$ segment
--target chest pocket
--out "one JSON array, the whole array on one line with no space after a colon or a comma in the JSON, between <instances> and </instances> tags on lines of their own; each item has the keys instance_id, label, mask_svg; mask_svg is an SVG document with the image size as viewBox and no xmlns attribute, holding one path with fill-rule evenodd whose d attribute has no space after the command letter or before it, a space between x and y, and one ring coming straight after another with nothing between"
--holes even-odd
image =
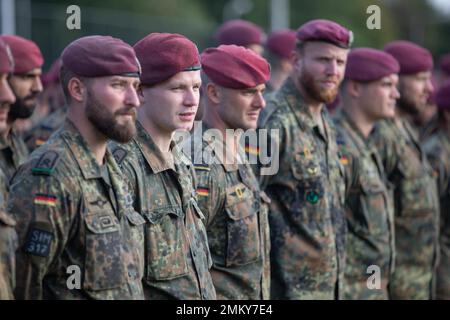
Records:
<instances>
[{"instance_id":1,"label":"chest pocket","mask_svg":"<svg viewBox=\"0 0 450 320\"><path fill-rule=\"evenodd\" d=\"M361 192L358 197L359 201L359 207L357 206L350 221L353 221L353 227L357 233L376 236L377 235L389 235L389 226L388 222L389 216L389 195L387 190L381 183L381 181L372 181L369 179L360 179L360 188Z\"/></svg>"},{"instance_id":2,"label":"chest pocket","mask_svg":"<svg viewBox=\"0 0 450 320\"><path fill-rule=\"evenodd\" d=\"M206 262L209 270L212 267L213 263L209 247L207 234L206 229L204 222L205 221L205 217L197 203L197 199L191 198L190 203L192 205L192 209L196 213L196 217L194 223L195 223L196 233L195 231L196 236L194 237L195 241L195 248L192 250L200 250L202 249L206 258Z\"/></svg>"},{"instance_id":3,"label":"chest pocket","mask_svg":"<svg viewBox=\"0 0 450 320\"><path fill-rule=\"evenodd\" d=\"M415 166L404 163L400 163L399 170L402 176L399 185L399 195L398 202L400 215L405 217L412 216L426 216L431 215L438 210L437 186L437 182L433 175L431 167L422 168L423 165L419 166Z\"/></svg>"},{"instance_id":4,"label":"chest pocket","mask_svg":"<svg viewBox=\"0 0 450 320\"><path fill-rule=\"evenodd\" d=\"M101 290L117 288L123 285L126 281L126 277L122 246L122 240L121 230L118 219L113 215L107 213L103 213L97 208L88 208L88 213L84 218L86 229L86 244L85 269L83 287L89 290Z\"/></svg>"},{"instance_id":5,"label":"chest pocket","mask_svg":"<svg viewBox=\"0 0 450 320\"><path fill-rule=\"evenodd\" d=\"M145 212L145 216L149 223L146 225L145 236L145 240L146 254L145 252L146 268L145 275L148 280L168 280L180 277L188 273L186 237L183 219L184 219L184 214L181 208L176 206L168 206Z\"/></svg>"},{"instance_id":6,"label":"chest pocket","mask_svg":"<svg viewBox=\"0 0 450 320\"><path fill-rule=\"evenodd\" d=\"M260 242L257 210L255 207L254 198L251 190L247 188L244 184L239 183L231 187L228 187L226 191L226 198L225 209L227 216L227 237L226 266L229 267L243 265L256 261L260 258Z\"/></svg>"},{"instance_id":7,"label":"chest pocket","mask_svg":"<svg viewBox=\"0 0 450 320\"><path fill-rule=\"evenodd\" d=\"M335 184L336 190L338 197L338 204L336 205L343 207L345 204L346 187L347 187L345 183L345 170L343 164L342 165L340 161L337 161L335 170L336 174L334 178L334 182L333 183Z\"/></svg>"},{"instance_id":8,"label":"chest pocket","mask_svg":"<svg viewBox=\"0 0 450 320\"><path fill-rule=\"evenodd\" d=\"M323 210L320 208L326 208L326 202L322 170L318 162L309 153L308 149L296 152L293 163L291 165L291 170L296 182L296 192L292 204L286 204L290 206L290 210L301 223L311 223L320 225L324 218Z\"/></svg>"}]
</instances>

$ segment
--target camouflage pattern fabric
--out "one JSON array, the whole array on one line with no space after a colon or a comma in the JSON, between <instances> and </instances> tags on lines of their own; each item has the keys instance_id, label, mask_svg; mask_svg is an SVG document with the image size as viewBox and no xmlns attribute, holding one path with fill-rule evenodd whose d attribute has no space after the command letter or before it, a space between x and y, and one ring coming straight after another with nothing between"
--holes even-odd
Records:
<instances>
[{"instance_id":1,"label":"camouflage pattern fabric","mask_svg":"<svg viewBox=\"0 0 450 320\"><path fill-rule=\"evenodd\" d=\"M7 191L3 186L6 184L2 183L0 186L0 300L9 300L14 298L13 294L13 290L15 286L15 252L17 248L17 235L15 229L15 222L11 216L6 213L5 206L6 206L5 199ZM2 172L0 170L0 181L3 182L5 178Z\"/></svg>"},{"instance_id":2,"label":"camouflage pattern fabric","mask_svg":"<svg viewBox=\"0 0 450 320\"><path fill-rule=\"evenodd\" d=\"M66 108L61 107L57 109L49 115L41 120L34 126L30 129L28 133L24 135L24 140L26 144L29 151L31 152L46 142L55 131L61 127L64 123L66 115Z\"/></svg>"},{"instance_id":3,"label":"camouflage pattern fabric","mask_svg":"<svg viewBox=\"0 0 450 320\"><path fill-rule=\"evenodd\" d=\"M335 130L326 110L322 109L322 117L325 131L320 130L294 84L290 77L270 101L259 117L259 128L279 130L279 172L274 175L264 175L261 171L261 185L272 201L270 206L269 217L271 240L271 299L333 299L342 297L343 273L344 275L346 221L343 209L345 198L344 171L339 159Z\"/></svg>"},{"instance_id":4,"label":"camouflage pattern fabric","mask_svg":"<svg viewBox=\"0 0 450 320\"><path fill-rule=\"evenodd\" d=\"M132 200L119 168L111 154L107 150L104 167L109 174L108 180L102 173L102 169L97 163L86 142L71 121L66 121L63 127L45 144L33 153L28 161L20 167L12 182L7 211L16 219L19 245L17 256L16 298L21 299L143 299L142 279L143 275L143 225L145 221L132 207ZM70 281L70 271L78 268L81 278L79 290L76 280Z\"/></svg>"},{"instance_id":5,"label":"camouflage pattern fabric","mask_svg":"<svg viewBox=\"0 0 450 320\"><path fill-rule=\"evenodd\" d=\"M29 154L27 147L24 142L21 136L17 135L12 129L6 140L2 138L0 141L0 169L3 171L5 178L4 184L5 183L7 187L11 179L21 164L25 162Z\"/></svg>"},{"instance_id":6,"label":"camouflage pattern fabric","mask_svg":"<svg viewBox=\"0 0 450 320\"><path fill-rule=\"evenodd\" d=\"M440 236L439 240L440 246L440 261L436 273L436 298L441 299L450 300L450 142L449 135L440 129L435 135L430 137L424 144L424 149L433 168L438 179L438 183L440 198L440 206L441 210L440 221Z\"/></svg>"},{"instance_id":7,"label":"camouflage pattern fabric","mask_svg":"<svg viewBox=\"0 0 450 320\"><path fill-rule=\"evenodd\" d=\"M407 121L402 119L384 120L379 122L373 137L384 164L385 170L389 180L394 185L395 225L395 235L396 253L395 270L390 279L389 292L391 299L431 299L433 289L432 276L436 266L438 249L439 204L436 180L433 175L433 171L419 142L417 133Z\"/></svg>"},{"instance_id":8,"label":"camouflage pattern fabric","mask_svg":"<svg viewBox=\"0 0 450 320\"><path fill-rule=\"evenodd\" d=\"M136 122L138 135L127 144L112 144L113 153L128 179L134 198L134 207L147 221L145 228L145 262L144 289L146 299L215 299L216 295L209 270L212 264L204 223L204 217L197 203L193 178L194 170L188 158L172 143L170 152L163 154L139 122Z\"/></svg>"},{"instance_id":9,"label":"camouflage pattern fabric","mask_svg":"<svg viewBox=\"0 0 450 320\"><path fill-rule=\"evenodd\" d=\"M218 153L214 163L212 153L206 154L207 150L222 150L226 148L222 139L209 135L208 127L204 124L186 143L186 147L195 146L189 156L192 161L199 159L194 165L197 185L197 195L200 207L206 218L208 240L213 261L211 272L218 299L249 300L270 299L270 238L268 222L268 205L270 201L266 194L260 190L258 181L254 175L250 166L244 162L245 156L244 151L241 147L240 160L234 159L228 160Z\"/></svg>"},{"instance_id":10,"label":"camouflage pattern fabric","mask_svg":"<svg viewBox=\"0 0 450 320\"><path fill-rule=\"evenodd\" d=\"M348 229L346 251L345 290L344 299L368 300L373 299L388 299L388 282L391 273L394 269L395 254L394 233L394 218L392 194L389 189L381 159L376 149L363 135L346 112L339 108L334 117L338 133L337 141L341 151L341 163L345 166L346 176L349 182L346 199L346 213ZM379 267L380 287L373 286L369 287L367 281L372 272L368 272L371 266Z\"/></svg>"}]
</instances>

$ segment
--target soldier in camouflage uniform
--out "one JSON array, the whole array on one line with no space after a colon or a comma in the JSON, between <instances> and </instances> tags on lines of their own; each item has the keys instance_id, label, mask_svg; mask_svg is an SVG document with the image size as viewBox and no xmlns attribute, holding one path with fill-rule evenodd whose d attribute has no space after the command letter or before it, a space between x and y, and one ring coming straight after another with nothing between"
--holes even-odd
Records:
<instances>
[{"instance_id":1,"label":"soldier in camouflage uniform","mask_svg":"<svg viewBox=\"0 0 450 320\"><path fill-rule=\"evenodd\" d=\"M26 159L28 155L28 150L21 136L12 129L15 121L19 119L26 119L31 116L36 106L37 101L37 97L42 91L42 84L40 78L43 58L39 48L34 42L14 35L4 35L0 37L9 46L15 61L13 74L9 80L10 85L16 97L16 102L11 105L10 111L8 117L8 126L6 130L0 133L0 165L6 176L8 183L17 169Z\"/></svg>"},{"instance_id":2,"label":"soldier in camouflage uniform","mask_svg":"<svg viewBox=\"0 0 450 320\"><path fill-rule=\"evenodd\" d=\"M270 73L268 63L252 51L243 47L232 45L223 45L216 48L209 48L202 53L201 58L203 73L204 111L203 124L196 127L191 138L182 146L193 162L196 173L197 193L200 207L206 218L208 240L213 261L213 266L211 272L218 299L248 300L269 299L270 273L270 239L268 221L268 197L259 187L259 183L245 157L243 145L240 145L242 134L236 133L231 141L225 139L226 129L256 129L257 120L260 110L266 105L262 95ZM220 132L220 136L211 135L209 129ZM208 157L207 150L216 150L215 159L211 153Z\"/></svg>"},{"instance_id":3,"label":"soldier in camouflage uniform","mask_svg":"<svg viewBox=\"0 0 450 320\"><path fill-rule=\"evenodd\" d=\"M8 210L16 219L20 245L17 255L17 278L16 297L20 299L143 299L142 279L143 275L143 225L145 221L133 208L128 187L112 155L107 149L107 142L109 138L124 142L129 140L136 132L134 121L139 101L137 93L140 68L132 47L118 39L105 36L92 36L78 39L71 43L62 53L63 65L61 72L62 83L69 106L66 123L49 141L31 155L28 161L20 167L12 182Z\"/></svg>"},{"instance_id":4,"label":"soldier in camouflage uniform","mask_svg":"<svg viewBox=\"0 0 450 320\"><path fill-rule=\"evenodd\" d=\"M0 168L0 300L9 299L13 299L13 292L15 280L15 252L17 245L17 236L14 228L15 222L11 216L6 213L5 206L5 200L7 196L6 183L5 184L6 177ZM13 67L13 61L9 49L5 43L0 40L0 130L5 130L8 125L7 120L8 112L11 104L15 102L15 97L8 83L7 78Z\"/></svg>"},{"instance_id":5,"label":"soldier in camouflage uniform","mask_svg":"<svg viewBox=\"0 0 450 320\"><path fill-rule=\"evenodd\" d=\"M46 113L44 117L37 118L31 127L24 135L24 140L30 152L46 142L52 134L64 124L66 112L66 107L64 99L64 94L59 81L59 72L61 64L61 60L59 57L52 65L48 72L42 75L42 81L44 85L44 90L41 96L41 104L44 106Z\"/></svg>"},{"instance_id":6,"label":"soldier in camouflage uniform","mask_svg":"<svg viewBox=\"0 0 450 320\"><path fill-rule=\"evenodd\" d=\"M441 299L450 300L450 83L446 83L437 93L436 101L439 109L438 113L439 119L439 130L425 142L424 149L433 167L438 180L441 210L440 221L440 236L439 240L440 246L440 260L436 274L436 298Z\"/></svg>"},{"instance_id":7,"label":"soldier in camouflage uniform","mask_svg":"<svg viewBox=\"0 0 450 320\"><path fill-rule=\"evenodd\" d=\"M286 29L282 30L277 30L271 33L268 37L265 46L265 55L271 66L271 77L269 81L266 85L265 95L277 91L289 76L292 70L292 65L291 54L295 47L296 41L296 34L294 30Z\"/></svg>"},{"instance_id":8,"label":"soldier in camouflage uniform","mask_svg":"<svg viewBox=\"0 0 450 320\"><path fill-rule=\"evenodd\" d=\"M389 287L389 294L391 299L430 299L432 291L432 277L437 259L439 204L436 181L433 171L419 142L418 134L413 128L411 124L412 119L411 114L417 113L426 103L429 94L432 89L431 80L432 58L430 53L425 49L407 41L398 41L388 45L385 50L396 58L400 64L399 83L401 97L398 101L395 118L391 120L383 120L377 124L374 139L383 162L388 179L394 184L395 214L395 238L396 250L395 271L391 276Z\"/></svg>"},{"instance_id":9,"label":"soldier in camouflage uniform","mask_svg":"<svg viewBox=\"0 0 450 320\"><path fill-rule=\"evenodd\" d=\"M313 20L303 25L297 32L298 45L295 51L295 60L292 74L273 98L269 99L259 118L259 128L279 130L279 171L274 175L266 175L265 167L260 168L262 186L272 200L269 215L271 239L271 299L333 299L342 297L345 250L345 237L346 227L343 209L345 192L343 168L339 160L335 129L324 105L335 98L339 85L343 78L349 46L351 41L351 33L335 22L324 20Z\"/></svg>"},{"instance_id":10,"label":"soldier in camouflage uniform","mask_svg":"<svg viewBox=\"0 0 450 320\"><path fill-rule=\"evenodd\" d=\"M29 151L31 152L35 149L42 145L49 139L52 134L64 124L66 115L66 106L57 109L46 117L39 121L35 126L30 129L29 133L25 136L24 140L26 144Z\"/></svg>"},{"instance_id":11,"label":"soldier in camouflage uniform","mask_svg":"<svg viewBox=\"0 0 450 320\"><path fill-rule=\"evenodd\" d=\"M376 121L385 118L393 118L395 114L395 103L399 96L397 88L399 66L394 57L382 51L368 48L358 48L351 51L348 58L344 82L341 87L342 107L337 112L334 117L338 133L338 143L341 153L341 162L345 167L347 180L346 213L348 229L346 248L346 261L344 298L361 300L374 299L388 299L388 281L394 266L395 246L394 242L393 201L381 159L375 147L369 139ZM368 281L371 266L379 267L379 273L373 275L379 278L379 288L376 283Z\"/></svg>"},{"instance_id":12,"label":"soldier in camouflage uniform","mask_svg":"<svg viewBox=\"0 0 450 320\"><path fill-rule=\"evenodd\" d=\"M196 45L182 35L163 33L152 33L138 42L134 47L143 69L141 80L141 90L144 103L138 114L137 135L129 144L114 145L114 155L130 181L130 187L135 195L134 206L147 220L145 228L145 261L144 290L146 299L215 299L216 295L209 270L212 263L207 241L203 215L197 203L193 178L194 170L190 160L179 150L172 137L176 129L190 130L192 126L199 101L199 92L201 84L199 55Z\"/></svg>"}]
</instances>

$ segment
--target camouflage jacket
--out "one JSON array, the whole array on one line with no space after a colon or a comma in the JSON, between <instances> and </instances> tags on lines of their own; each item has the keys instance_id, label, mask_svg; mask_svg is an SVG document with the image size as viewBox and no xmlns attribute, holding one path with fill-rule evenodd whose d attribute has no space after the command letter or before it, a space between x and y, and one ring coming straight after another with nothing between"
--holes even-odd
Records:
<instances>
[{"instance_id":1,"label":"camouflage jacket","mask_svg":"<svg viewBox=\"0 0 450 320\"><path fill-rule=\"evenodd\" d=\"M433 171L419 142L417 133L406 120L402 119L384 120L378 123L373 137L383 162L388 179L394 184L395 226L395 235L396 253L395 270L391 277L389 287L391 299L430 299L432 290L432 277L437 259L438 245L439 204L436 180L433 175Z\"/></svg>"},{"instance_id":2,"label":"camouflage jacket","mask_svg":"<svg viewBox=\"0 0 450 320\"><path fill-rule=\"evenodd\" d=\"M86 142L71 121L66 121L63 127L45 144L33 153L27 162L20 167L12 182L7 211L16 219L20 246L17 255L17 276L16 297L20 299L143 299L142 279L143 275L143 225L145 221L132 207L132 200L120 171L111 154L107 151L105 158L105 167L109 174L109 178L105 178Z\"/></svg>"},{"instance_id":3,"label":"camouflage jacket","mask_svg":"<svg viewBox=\"0 0 450 320\"><path fill-rule=\"evenodd\" d=\"M344 172L339 159L335 130L326 110L321 110L325 133L320 130L290 77L273 98L269 100L259 119L259 128L279 130L279 171L274 175L261 177L262 186L271 199L269 218L271 238L271 298L276 299L328 299L341 298L345 255L345 243L346 223L343 208L345 197ZM269 133L269 139L274 137Z\"/></svg>"},{"instance_id":4,"label":"camouflage jacket","mask_svg":"<svg viewBox=\"0 0 450 320\"><path fill-rule=\"evenodd\" d=\"M344 166L348 182L346 195L346 213L348 229L346 250L345 291L344 295L345 299L365 300L370 299L388 299L388 280L394 268L395 255L394 232L394 219L392 194L389 189L381 159L375 147L363 135L346 112L341 109L334 116L338 134L337 140L341 153L341 162ZM381 288L377 289L368 288L367 281L371 273L367 271L372 264L380 268Z\"/></svg>"},{"instance_id":5,"label":"camouflage jacket","mask_svg":"<svg viewBox=\"0 0 450 320\"><path fill-rule=\"evenodd\" d=\"M226 161L225 156L217 152L215 162L211 153L207 155L205 150L224 150L225 144L221 138L209 135L208 127L204 125L194 132L192 138L183 145L183 150L192 150L189 156L194 163L197 186L197 195L200 207L206 218L208 240L213 262L213 266L211 272L218 299L248 300L269 299L270 289L270 238L268 222L268 205L270 201L266 194L260 190L258 181L249 165L237 159ZM185 145L189 148L193 145L194 149L184 149ZM241 149L241 160L245 157Z\"/></svg>"},{"instance_id":6,"label":"camouflage jacket","mask_svg":"<svg viewBox=\"0 0 450 320\"><path fill-rule=\"evenodd\" d=\"M66 115L66 107L62 107L57 109L49 115L41 120L34 126L30 129L28 133L24 135L24 140L27 146L29 151L31 152L38 147L46 142L55 131L61 127L64 123Z\"/></svg>"},{"instance_id":7,"label":"camouflage jacket","mask_svg":"<svg viewBox=\"0 0 450 320\"><path fill-rule=\"evenodd\" d=\"M438 178L438 184L439 188L441 213L440 218L440 260L436 274L436 298L450 300L450 138L443 130L439 130L435 135L430 137L425 143L424 148Z\"/></svg>"},{"instance_id":8,"label":"camouflage jacket","mask_svg":"<svg viewBox=\"0 0 450 320\"><path fill-rule=\"evenodd\" d=\"M0 139L0 168L3 172L6 179L5 180L6 188L8 189L9 182L21 164L25 162L29 154L27 147L24 142L21 136L17 135L12 129L6 141L4 139Z\"/></svg>"},{"instance_id":9,"label":"camouflage jacket","mask_svg":"<svg viewBox=\"0 0 450 320\"><path fill-rule=\"evenodd\" d=\"M432 116L430 120L421 128L419 128L419 137L421 142L425 142L427 140L432 136L435 135L439 128L438 113L436 113L436 114Z\"/></svg>"},{"instance_id":10,"label":"camouflage jacket","mask_svg":"<svg viewBox=\"0 0 450 320\"><path fill-rule=\"evenodd\" d=\"M146 299L215 299L216 295L209 270L212 264L204 223L204 217L197 203L193 178L194 170L188 158L172 143L171 150L168 154L164 155L140 123L136 121L137 135L130 143L120 145L114 144L112 148L115 157L128 178L134 198L134 207L147 221L145 228L145 263L144 288Z\"/></svg>"},{"instance_id":11,"label":"camouflage jacket","mask_svg":"<svg viewBox=\"0 0 450 320\"><path fill-rule=\"evenodd\" d=\"M5 205L6 207L5 198L7 193L3 183L0 186L0 300L13 299L13 290L15 286L15 252L17 248L17 236L15 230L15 222L12 217L6 213ZM4 176L0 169L0 181L3 182Z\"/></svg>"}]
</instances>

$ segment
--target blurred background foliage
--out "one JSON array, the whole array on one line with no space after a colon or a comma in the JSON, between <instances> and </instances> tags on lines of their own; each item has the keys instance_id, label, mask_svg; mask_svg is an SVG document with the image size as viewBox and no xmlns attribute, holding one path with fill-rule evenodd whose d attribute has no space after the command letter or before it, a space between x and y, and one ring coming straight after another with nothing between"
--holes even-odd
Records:
<instances>
[{"instance_id":1,"label":"blurred background foliage","mask_svg":"<svg viewBox=\"0 0 450 320\"><path fill-rule=\"evenodd\" d=\"M246 19L260 25L267 33L271 31L271 0L110 0L106 1L80 0L16 0L16 33L34 40L39 44L46 58L44 69L48 68L53 60L57 58L62 50L70 41L81 36L92 34L106 34L121 38L132 44L151 32L175 32L182 33L196 42L200 50L216 44L213 37L216 30L224 21L234 18ZM353 31L355 36L354 47L367 46L382 48L385 43L397 39L405 39L414 41L429 48L436 58L443 53L450 52L450 20L449 11L445 12L432 4L433 0L289 0L289 20L286 25L295 30L307 20L319 18L335 20ZM70 30L66 29L67 7L74 4L81 8L81 30ZM381 8L381 30L369 30L366 25L369 14L365 12L369 6L375 4ZM448 2L450 8L450 0L440 0Z\"/></svg>"}]
</instances>

